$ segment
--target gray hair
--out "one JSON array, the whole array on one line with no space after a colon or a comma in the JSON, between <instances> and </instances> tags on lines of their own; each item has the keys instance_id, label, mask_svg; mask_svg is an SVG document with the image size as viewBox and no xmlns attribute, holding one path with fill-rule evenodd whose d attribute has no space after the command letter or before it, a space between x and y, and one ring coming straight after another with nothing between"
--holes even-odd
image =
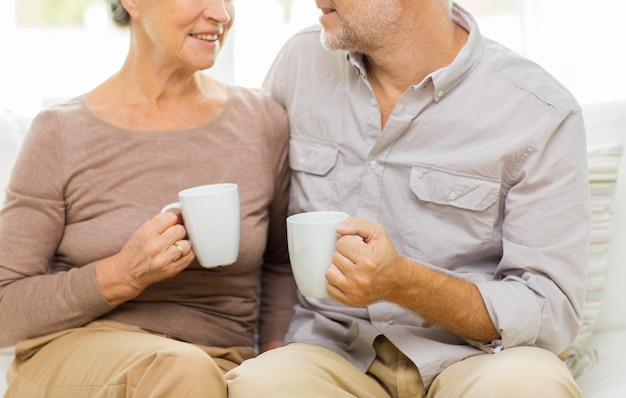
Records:
<instances>
[{"instance_id":1,"label":"gray hair","mask_svg":"<svg viewBox=\"0 0 626 398\"><path fill-rule=\"evenodd\" d=\"M113 22L120 27L126 27L130 25L130 15L122 5L120 0L105 0L108 5L108 10Z\"/></svg>"}]
</instances>

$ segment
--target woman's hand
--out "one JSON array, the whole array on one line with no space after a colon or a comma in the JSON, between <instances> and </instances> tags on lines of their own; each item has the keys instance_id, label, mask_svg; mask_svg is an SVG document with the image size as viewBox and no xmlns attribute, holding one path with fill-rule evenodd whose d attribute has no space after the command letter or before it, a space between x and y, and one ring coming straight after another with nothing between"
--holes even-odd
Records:
<instances>
[{"instance_id":1,"label":"woman's hand","mask_svg":"<svg viewBox=\"0 0 626 398\"><path fill-rule=\"evenodd\" d=\"M194 260L195 256L188 241L184 239L186 235L186 230L180 222L180 217L170 212L165 212L157 215L142 225L131 237L119 253L96 263L96 277L99 289L104 298L116 306L137 296L147 287L152 284L175 276L184 269Z\"/></svg>"}]
</instances>

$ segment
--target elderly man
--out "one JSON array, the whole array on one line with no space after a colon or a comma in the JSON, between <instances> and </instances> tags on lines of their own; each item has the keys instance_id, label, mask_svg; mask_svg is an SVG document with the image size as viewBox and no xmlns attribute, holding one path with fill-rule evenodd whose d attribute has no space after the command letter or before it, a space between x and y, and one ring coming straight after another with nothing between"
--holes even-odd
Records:
<instances>
[{"instance_id":1,"label":"elderly man","mask_svg":"<svg viewBox=\"0 0 626 398\"><path fill-rule=\"evenodd\" d=\"M227 375L230 397L529 397L581 397L581 392L557 354L569 345L580 329L589 234L589 217L585 135L580 107L569 92L540 67L481 35L472 16L447 0L317 0L321 25L299 32L285 45L268 74L265 85L290 114L290 164L293 170L290 211L341 210L355 216L336 229L341 236L326 275L331 300L300 297L284 346L248 361Z\"/></svg>"}]
</instances>

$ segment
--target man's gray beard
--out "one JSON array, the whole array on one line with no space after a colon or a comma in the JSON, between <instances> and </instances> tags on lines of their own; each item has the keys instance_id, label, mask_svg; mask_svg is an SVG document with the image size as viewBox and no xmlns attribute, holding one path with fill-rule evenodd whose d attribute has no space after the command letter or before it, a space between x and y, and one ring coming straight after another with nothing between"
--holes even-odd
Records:
<instances>
[{"instance_id":1,"label":"man's gray beard","mask_svg":"<svg viewBox=\"0 0 626 398\"><path fill-rule=\"evenodd\" d=\"M366 54L372 53L382 48L384 44L378 38L385 36L393 36L396 22L401 18L401 9L398 7L386 7L388 8L365 10L366 14L360 16L360 20L351 24L344 22L342 27L333 34L327 34L326 30L322 28L321 37L321 45L328 50L341 50ZM384 30L379 27L385 26Z\"/></svg>"},{"instance_id":2,"label":"man's gray beard","mask_svg":"<svg viewBox=\"0 0 626 398\"><path fill-rule=\"evenodd\" d=\"M367 49L363 48L357 44L357 37L346 37L346 33L343 29L339 35L328 35L324 29L322 29L320 40L322 45L325 49L333 51L338 50L342 50L350 52L354 52L367 53Z\"/></svg>"},{"instance_id":3,"label":"man's gray beard","mask_svg":"<svg viewBox=\"0 0 626 398\"><path fill-rule=\"evenodd\" d=\"M335 51L336 50L344 50L342 41L340 40L336 40L336 38L332 36L329 36L323 28L321 34L320 38L322 46L327 50Z\"/></svg>"}]
</instances>

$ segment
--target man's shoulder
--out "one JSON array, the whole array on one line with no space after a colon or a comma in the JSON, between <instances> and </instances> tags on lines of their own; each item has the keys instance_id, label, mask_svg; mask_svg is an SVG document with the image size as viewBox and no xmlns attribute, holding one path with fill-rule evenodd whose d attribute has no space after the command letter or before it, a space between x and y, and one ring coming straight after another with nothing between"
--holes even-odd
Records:
<instances>
[{"instance_id":1,"label":"man's shoulder","mask_svg":"<svg viewBox=\"0 0 626 398\"><path fill-rule=\"evenodd\" d=\"M542 66L536 62L514 51L499 43L489 39L485 39L485 50L481 64L490 71L493 75L509 81L516 89L526 91L540 100L557 108L561 108L566 112L572 108L577 108L578 104L571 92L556 78Z\"/></svg>"},{"instance_id":2,"label":"man's shoulder","mask_svg":"<svg viewBox=\"0 0 626 398\"><path fill-rule=\"evenodd\" d=\"M322 31L322 26L319 24L315 24L308 26L296 31L292 38L295 39L301 37L319 37Z\"/></svg>"},{"instance_id":3,"label":"man's shoulder","mask_svg":"<svg viewBox=\"0 0 626 398\"><path fill-rule=\"evenodd\" d=\"M303 50L306 51L314 51L317 49L323 49L320 39L322 28L319 24L312 25L299 30L288 39L285 44L283 50L287 49L291 51Z\"/></svg>"},{"instance_id":4,"label":"man's shoulder","mask_svg":"<svg viewBox=\"0 0 626 398\"><path fill-rule=\"evenodd\" d=\"M277 59L275 66L280 69L282 73L290 74L293 79L296 74L301 77L305 75L319 75L321 69L329 73L328 69L335 70L337 64L341 64L345 63L346 52L342 50L331 50L327 49L322 45L321 38L322 27L318 24L299 30L288 39L281 50Z\"/></svg>"},{"instance_id":5,"label":"man's shoulder","mask_svg":"<svg viewBox=\"0 0 626 398\"><path fill-rule=\"evenodd\" d=\"M302 53L303 56L315 54L317 56L321 55L334 56L344 53L343 51L339 50L340 51L329 50L324 47L321 42L322 26L318 24L315 24L296 31L286 42L283 49L292 52Z\"/></svg>"}]
</instances>

